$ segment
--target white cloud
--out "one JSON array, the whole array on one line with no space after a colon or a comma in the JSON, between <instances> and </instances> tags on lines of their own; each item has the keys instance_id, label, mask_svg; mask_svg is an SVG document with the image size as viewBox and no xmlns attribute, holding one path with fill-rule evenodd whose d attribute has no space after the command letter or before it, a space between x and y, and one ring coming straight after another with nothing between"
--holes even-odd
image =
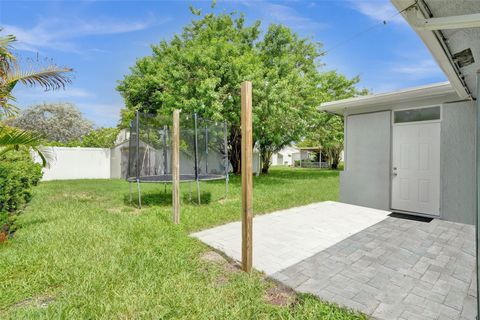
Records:
<instances>
[{"instance_id":1,"label":"white cloud","mask_svg":"<svg viewBox=\"0 0 480 320\"><path fill-rule=\"evenodd\" d=\"M272 21L284 24L296 29L310 30L321 29L325 29L326 25L318 22L310 18L304 16L299 13L294 9L288 6L284 5L277 4L265 3L265 14L269 16Z\"/></svg>"},{"instance_id":2,"label":"white cloud","mask_svg":"<svg viewBox=\"0 0 480 320\"><path fill-rule=\"evenodd\" d=\"M120 111L123 106L122 104L113 104L91 103L76 103L76 105L85 117L93 121L96 125L101 126L115 126L118 122L120 118Z\"/></svg>"},{"instance_id":3,"label":"white cloud","mask_svg":"<svg viewBox=\"0 0 480 320\"><path fill-rule=\"evenodd\" d=\"M314 31L320 29L324 29L329 26L303 15L293 8L286 5L259 0L237 0L237 2L245 6L260 12L262 15L262 26L267 26L271 23L285 24L295 30L310 31ZM311 9L312 2L308 5Z\"/></svg>"},{"instance_id":4,"label":"white cloud","mask_svg":"<svg viewBox=\"0 0 480 320\"><path fill-rule=\"evenodd\" d=\"M398 12L396 8L387 0L383 1L367 0L351 0L350 2L353 8L359 12L363 14L376 21L385 21L389 22L402 24L406 23L403 17Z\"/></svg>"},{"instance_id":5,"label":"white cloud","mask_svg":"<svg viewBox=\"0 0 480 320\"><path fill-rule=\"evenodd\" d=\"M408 77L419 79L424 79L443 75L443 74L438 65L432 58L427 58L425 59L419 59L402 61L401 64L394 65L391 69L394 73L402 74Z\"/></svg>"},{"instance_id":6,"label":"white cloud","mask_svg":"<svg viewBox=\"0 0 480 320\"><path fill-rule=\"evenodd\" d=\"M15 44L16 49L38 52L43 48L49 48L61 51L82 53L82 51L74 41L74 39L89 36L107 35L131 32L147 29L157 23L167 22L167 20L154 21L156 19L147 19L143 21L131 21L127 22L110 19L98 19L91 21L80 19L65 19L52 18L48 19L40 19L34 27L30 28L23 28L12 25L3 25L3 33L14 34L18 40Z\"/></svg>"},{"instance_id":7,"label":"white cloud","mask_svg":"<svg viewBox=\"0 0 480 320\"><path fill-rule=\"evenodd\" d=\"M21 87L15 90L15 95L19 98L33 100L42 100L46 98L57 99L80 98L91 98L96 96L92 93L82 88L68 87L68 86L64 89L57 90L45 92L45 90L38 88L29 88Z\"/></svg>"}]
</instances>

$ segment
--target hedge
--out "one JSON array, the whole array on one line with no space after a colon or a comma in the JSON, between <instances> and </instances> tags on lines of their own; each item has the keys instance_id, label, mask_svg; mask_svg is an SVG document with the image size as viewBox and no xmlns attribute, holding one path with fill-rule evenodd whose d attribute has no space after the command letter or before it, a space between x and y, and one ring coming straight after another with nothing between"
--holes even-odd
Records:
<instances>
[{"instance_id":1,"label":"hedge","mask_svg":"<svg viewBox=\"0 0 480 320\"><path fill-rule=\"evenodd\" d=\"M0 243L7 236L15 231L14 222L18 214L30 200L32 196L32 187L37 185L42 176L41 166L33 162L27 154L20 152L10 152L0 158Z\"/></svg>"}]
</instances>

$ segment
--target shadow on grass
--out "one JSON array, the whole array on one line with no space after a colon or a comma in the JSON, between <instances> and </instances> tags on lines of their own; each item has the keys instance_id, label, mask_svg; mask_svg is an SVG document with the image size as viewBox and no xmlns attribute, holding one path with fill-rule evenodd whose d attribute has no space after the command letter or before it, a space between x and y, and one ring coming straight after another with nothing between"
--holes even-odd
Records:
<instances>
[{"instance_id":1,"label":"shadow on grass","mask_svg":"<svg viewBox=\"0 0 480 320\"><path fill-rule=\"evenodd\" d=\"M189 193L183 193L182 197L183 201L183 203L188 204L198 204L198 197L195 191L191 194ZM208 204L211 202L212 198L212 194L209 192L201 192L200 195L200 203L201 205Z\"/></svg>"},{"instance_id":2,"label":"shadow on grass","mask_svg":"<svg viewBox=\"0 0 480 320\"><path fill-rule=\"evenodd\" d=\"M273 171L268 174L255 177L255 184L270 185L284 184L289 181L298 180L311 180L339 177L339 171L326 169L293 169L286 171Z\"/></svg>"},{"instance_id":3,"label":"shadow on grass","mask_svg":"<svg viewBox=\"0 0 480 320\"><path fill-rule=\"evenodd\" d=\"M166 192L141 192L141 202L142 206L172 206L172 194L170 190ZM132 201L130 203L130 198L129 194L124 195L124 204L129 205L138 206L139 201L137 193L133 193L132 197Z\"/></svg>"},{"instance_id":4,"label":"shadow on grass","mask_svg":"<svg viewBox=\"0 0 480 320\"><path fill-rule=\"evenodd\" d=\"M172 206L172 193L169 189L167 192L146 192L141 194L141 201L142 207L157 206ZM182 193L182 202L186 204L198 204L198 201L196 192L192 192L192 194L188 193ZM128 194L124 195L124 203L129 206L132 205L138 207L138 194L134 193L132 196L132 200L130 203L130 197ZM210 192L201 192L200 197L200 204L208 204L211 202L212 196Z\"/></svg>"}]
</instances>

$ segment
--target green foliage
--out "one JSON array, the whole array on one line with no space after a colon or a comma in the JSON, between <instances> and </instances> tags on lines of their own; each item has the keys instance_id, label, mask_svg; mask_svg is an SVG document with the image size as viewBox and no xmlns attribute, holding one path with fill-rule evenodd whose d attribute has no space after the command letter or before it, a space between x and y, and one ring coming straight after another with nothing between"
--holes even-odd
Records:
<instances>
[{"instance_id":1,"label":"green foliage","mask_svg":"<svg viewBox=\"0 0 480 320\"><path fill-rule=\"evenodd\" d=\"M322 80L322 75L319 71L320 44L311 42L306 39L301 39L287 27L280 25L270 25L263 39L257 46L262 65L262 72L261 77L254 87L255 99L254 108L254 138L257 142L262 160L262 172L267 173L270 166L270 160L273 153L277 152L294 141L298 141L314 124L317 117L317 108L321 101L322 93L318 83Z\"/></svg>"},{"instance_id":2,"label":"green foliage","mask_svg":"<svg viewBox=\"0 0 480 320\"><path fill-rule=\"evenodd\" d=\"M317 116L316 109L321 102L337 97L351 96L358 93L354 86L359 78L348 79L334 72L320 73L320 44L299 37L287 27L280 25L271 25L265 34L261 33L259 21L247 27L243 15L221 13L217 15L208 14L184 27L183 33L152 47L153 54L138 60L121 82L117 88L125 99L126 109L122 110L122 126L126 128L137 110L149 112L171 113L173 109L179 109L188 114L196 112L201 116L217 120L227 120L229 127L229 154L234 172L239 172L240 146L240 99L239 86L243 80L253 81L254 129L254 138L262 154L264 171L268 171L271 154L300 139L314 126ZM202 15L199 11L192 9L194 16Z\"/></svg>"},{"instance_id":3,"label":"green foliage","mask_svg":"<svg viewBox=\"0 0 480 320\"><path fill-rule=\"evenodd\" d=\"M10 119L6 121L9 125L37 133L48 141L66 143L74 140L78 140L91 131L93 127L92 123L84 118L79 110L72 104L68 103L48 104L42 104L33 106L23 111L19 116Z\"/></svg>"},{"instance_id":4,"label":"green foliage","mask_svg":"<svg viewBox=\"0 0 480 320\"><path fill-rule=\"evenodd\" d=\"M45 166L47 165L47 159L49 159L49 154L40 147L42 140L38 135L33 132L27 131L17 128L7 126L3 125L0 125L0 157L5 154L9 153L13 151L23 151L23 155L25 155L28 159L32 155L28 152L32 150L37 153L42 161L42 165Z\"/></svg>"},{"instance_id":5,"label":"green foliage","mask_svg":"<svg viewBox=\"0 0 480 320\"><path fill-rule=\"evenodd\" d=\"M121 129L115 128L99 128L91 131L87 134L82 137L81 146L85 147L89 147L108 148L113 147L116 139Z\"/></svg>"},{"instance_id":6,"label":"green foliage","mask_svg":"<svg viewBox=\"0 0 480 320\"><path fill-rule=\"evenodd\" d=\"M9 153L0 157L0 228L0 232L11 230L11 226L15 219L17 214L31 198L32 194L32 187L36 185L42 177L41 166L35 163L28 157L21 153Z\"/></svg>"},{"instance_id":7,"label":"green foliage","mask_svg":"<svg viewBox=\"0 0 480 320\"><path fill-rule=\"evenodd\" d=\"M343 117L333 114L327 113L323 113L319 116L317 124L308 134L306 139L298 144L305 147L312 146L322 146L322 160L326 160L329 164L330 168L337 169L340 161L340 157L344 147L344 130Z\"/></svg>"},{"instance_id":8,"label":"green foliage","mask_svg":"<svg viewBox=\"0 0 480 320\"><path fill-rule=\"evenodd\" d=\"M74 71L69 68L58 67L49 61L47 65L43 66L36 64L25 67L18 64L16 55L12 52L12 43L16 41L15 35L0 35L0 121L5 116L10 117L18 113L18 108L11 102L16 100L12 92L15 87L20 83L29 87L39 86L47 90L54 90L62 88L71 81L67 73ZM4 124L0 124L0 155L15 150L33 150L39 155L45 165L47 160L44 153L38 147L42 136L32 132L8 127ZM30 157L29 153L26 157Z\"/></svg>"},{"instance_id":9,"label":"green foliage","mask_svg":"<svg viewBox=\"0 0 480 320\"><path fill-rule=\"evenodd\" d=\"M114 128L100 128L92 130L78 139L73 140L65 143L59 142L46 142L45 145L50 146L76 147L81 147L104 148L110 148L114 146L117 137L121 129L113 127Z\"/></svg>"},{"instance_id":10,"label":"green foliage","mask_svg":"<svg viewBox=\"0 0 480 320\"><path fill-rule=\"evenodd\" d=\"M16 100L12 93L18 83L28 86L39 86L47 90L54 90L64 88L66 84L70 83L71 79L67 74L73 70L69 68L59 67L47 60L47 65L43 66L37 63L23 68L18 64L16 56L12 51L12 45L16 40L15 35L2 35L0 38L0 120L4 115L9 116L16 114L19 109L11 102ZM3 30L0 27L0 32Z\"/></svg>"},{"instance_id":11,"label":"green foliage","mask_svg":"<svg viewBox=\"0 0 480 320\"><path fill-rule=\"evenodd\" d=\"M229 141L231 163L236 171L239 167L240 152L240 123L239 108L240 102L239 85L242 81L256 79L261 71L260 60L254 45L260 35L259 22L247 27L243 15L227 14L207 14L202 18L193 22L185 27L182 34L174 36L171 41L161 41L159 45L152 46L153 55L139 59L136 64L120 83L118 89L125 99L126 107L122 114L122 124L125 128L137 109L149 112L171 113L175 109L179 109L188 115L197 112L199 116L215 120L227 120L230 126Z\"/></svg>"},{"instance_id":12,"label":"green foliage","mask_svg":"<svg viewBox=\"0 0 480 320\"><path fill-rule=\"evenodd\" d=\"M297 145L307 147L322 146L322 157L326 159L331 169L337 169L339 164L341 153L344 147L344 130L343 117L338 115L323 112L318 114L316 121L312 127L306 133L304 139ZM350 98L355 96L368 94L368 90L364 89L359 91L355 88L355 84L359 81L358 77L350 79L338 74L334 70L323 74L320 84L320 91L322 95L322 102L325 102Z\"/></svg>"},{"instance_id":13,"label":"green foliage","mask_svg":"<svg viewBox=\"0 0 480 320\"><path fill-rule=\"evenodd\" d=\"M133 110L138 109L143 111L154 112L158 111L168 113L177 108L189 113L197 112L201 116L216 119L226 118L231 123L238 125L239 83L252 77L255 72L255 56L253 52L253 42L257 39L259 32L259 22L252 26L246 27L243 16L235 19L233 15L227 14L214 15L209 13L203 19L196 21L185 27L182 35L177 35L169 42L163 41L158 45L153 46L153 55L139 59L135 66L131 68L131 74L125 76L117 88L125 98L127 110ZM133 117L133 113L128 113L123 117L126 125Z\"/></svg>"}]
</instances>

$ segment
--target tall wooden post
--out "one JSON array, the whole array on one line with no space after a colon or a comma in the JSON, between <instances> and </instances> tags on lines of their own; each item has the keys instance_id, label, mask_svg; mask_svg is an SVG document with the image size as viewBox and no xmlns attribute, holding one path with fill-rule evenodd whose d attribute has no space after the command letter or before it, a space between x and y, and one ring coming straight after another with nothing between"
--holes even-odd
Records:
<instances>
[{"instance_id":1,"label":"tall wooden post","mask_svg":"<svg viewBox=\"0 0 480 320\"><path fill-rule=\"evenodd\" d=\"M250 272L252 267L252 251L253 247L252 232L253 209L252 204L252 189L253 185L252 158L253 149L252 136L252 82L246 81L241 84L241 134L242 138L241 143L241 165L242 187L242 269L246 272Z\"/></svg>"},{"instance_id":2,"label":"tall wooden post","mask_svg":"<svg viewBox=\"0 0 480 320\"><path fill-rule=\"evenodd\" d=\"M173 115L172 145L172 198L173 218L173 222L178 225L180 221L180 164L179 153L180 137L179 116L180 110L174 110Z\"/></svg>"}]
</instances>

